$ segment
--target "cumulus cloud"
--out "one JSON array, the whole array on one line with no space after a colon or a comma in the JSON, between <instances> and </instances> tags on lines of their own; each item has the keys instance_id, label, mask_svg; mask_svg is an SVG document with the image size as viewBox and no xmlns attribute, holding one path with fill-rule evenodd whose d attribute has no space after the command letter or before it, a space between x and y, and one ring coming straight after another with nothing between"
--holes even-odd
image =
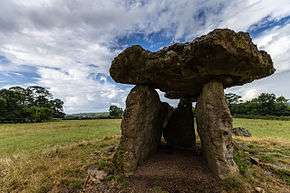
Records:
<instances>
[{"instance_id":1,"label":"cumulus cloud","mask_svg":"<svg viewBox=\"0 0 290 193\"><path fill-rule=\"evenodd\" d=\"M8 61L0 63L0 72L3 77L19 77L21 73L25 77L33 76L29 79L15 78L15 82L8 78L1 80L1 87L14 84L37 84L49 88L52 93L65 101L65 111L69 113L106 110L110 104L119 104L124 107L125 97L131 87L122 86L113 82L110 78L108 72L110 63L114 56L131 43L123 42L121 46L119 39L139 33L145 38L155 33L162 33L165 38L172 40L167 43L178 41L188 41L217 27L227 27L236 30L250 30L258 27L269 20L275 21L290 15L290 0L218 0L204 0L200 1L184 0L126 0L35 0L31 1L11 0L0 1L1 10L0 15L0 55ZM284 25L267 30L256 35L254 40L260 47L272 54L278 73L286 71L290 68L289 58L286 54L289 50L290 32L289 25ZM248 93L260 93L261 88L262 83L254 83L255 87L249 86L234 88L237 92L248 89ZM149 43L159 45L155 39ZM252 94L245 94L245 96L255 96Z\"/></svg>"},{"instance_id":2,"label":"cumulus cloud","mask_svg":"<svg viewBox=\"0 0 290 193\"><path fill-rule=\"evenodd\" d=\"M229 4L222 13L222 20L219 26L224 27L229 27L235 30L241 30L245 31L249 29L253 25L257 25L261 21L266 18L271 19L278 19L289 15L290 11L290 2L287 0L238 0L234 1L230 1Z\"/></svg>"},{"instance_id":3,"label":"cumulus cloud","mask_svg":"<svg viewBox=\"0 0 290 193\"><path fill-rule=\"evenodd\" d=\"M40 85L46 85L54 95L59 96L63 99L66 106L66 111L71 112L76 112L75 109L77 106L77 112L81 112L96 111L96 109L102 111L106 111L109 105L114 103L123 104L127 93L126 90L120 89L116 85L105 82L100 83L91 78L86 77L91 71L87 68L88 69L82 68L81 70L77 69L71 69L67 72L62 72L58 70L45 68L39 68L39 72L42 76L39 82Z\"/></svg>"},{"instance_id":4,"label":"cumulus cloud","mask_svg":"<svg viewBox=\"0 0 290 193\"><path fill-rule=\"evenodd\" d=\"M278 72L284 71L290 69L290 22L286 25L281 27L277 27L265 32L261 34L258 38L254 39L255 43L258 45L260 49L263 49L270 53L272 58L273 58L275 67L277 68Z\"/></svg>"},{"instance_id":5,"label":"cumulus cloud","mask_svg":"<svg viewBox=\"0 0 290 193\"><path fill-rule=\"evenodd\" d=\"M271 56L273 60L276 70L275 74L269 77L265 78L261 80L257 80L252 83L239 87L232 88L227 90L227 92L233 92L238 93L243 96L243 100L249 100L264 92L273 93L284 96L290 99L290 88L289 90L290 75L290 23L283 26L279 26L272 29L264 32L254 39L254 42L258 45L260 49L266 50Z\"/></svg>"}]
</instances>

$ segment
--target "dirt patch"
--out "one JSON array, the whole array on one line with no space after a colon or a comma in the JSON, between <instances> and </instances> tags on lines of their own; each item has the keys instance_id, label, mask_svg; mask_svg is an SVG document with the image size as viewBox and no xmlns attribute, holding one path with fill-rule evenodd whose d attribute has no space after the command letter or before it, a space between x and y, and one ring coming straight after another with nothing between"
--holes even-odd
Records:
<instances>
[{"instance_id":1,"label":"dirt patch","mask_svg":"<svg viewBox=\"0 0 290 193\"><path fill-rule=\"evenodd\" d=\"M103 183L96 188L85 191L86 192L92 192L113 193L117 192L140 193L153 193L158 192L167 193L217 193L221 192L221 186L220 181L213 176L198 155L192 151L186 150L172 150L168 151L168 149L161 148L158 153L154 155L141 166L137 170L134 176L130 177L128 180L128 184L126 188L109 187Z\"/></svg>"},{"instance_id":2,"label":"dirt patch","mask_svg":"<svg viewBox=\"0 0 290 193\"><path fill-rule=\"evenodd\" d=\"M129 188L137 192L152 192L152 189L158 189L172 193L183 193L200 192L215 193L220 192L220 185L217 179L213 177L209 171L205 166L200 157L195 155L192 151L185 150L181 150L169 152L164 150L161 150L156 154L143 165L139 167L135 175L129 179Z\"/></svg>"}]
</instances>

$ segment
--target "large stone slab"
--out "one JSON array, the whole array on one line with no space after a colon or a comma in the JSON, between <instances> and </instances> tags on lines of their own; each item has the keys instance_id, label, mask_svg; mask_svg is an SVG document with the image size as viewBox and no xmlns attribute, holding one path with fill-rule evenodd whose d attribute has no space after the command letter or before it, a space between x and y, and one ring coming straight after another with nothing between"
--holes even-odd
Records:
<instances>
[{"instance_id":1,"label":"large stone slab","mask_svg":"<svg viewBox=\"0 0 290 193\"><path fill-rule=\"evenodd\" d=\"M163 130L163 136L168 145L172 147L191 148L195 146L195 138L194 121L194 117L192 109L192 103L191 99L185 99L181 98L177 108L173 110L172 114L170 117L166 126Z\"/></svg>"},{"instance_id":2,"label":"large stone slab","mask_svg":"<svg viewBox=\"0 0 290 193\"><path fill-rule=\"evenodd\" d=\"M158 93L152 88L148 86L135 86L131 91L127 98L126 103L126 107L122 121L121 126L121 137L119 146L113 160L116 168L118 170L125 173L127 175L133 174L139 164L141 164L148 156L156 151L161 139L162 131L163 115L159 112L161 112L161 104Z\"/></svg>"},{"instance_id":3,"label":"large stone slab","mask_svg":"<svg viewBox=\"0 0 290 193\"><path fill-rule=\"evenodd\" d=\"M218 81L211 81L203 86L202 92L198 98L196 109L196 115L198 132L201 139L202 149L203 153L205 157L209 167L213 173L221 178L224 178L231 174L234 174L238 172L238 169L233 159L233 154L232 133L231 135L232 127L232 118L224 96L224 89L222 83Z\"/></svg>"},{"instance_id":4,"label":"large stone slab","mask_svg":"<svg viewBox=\"0 0 290 193\"><path fill-rule=\"evenodd\" d=\"M147 84L166 92L166 96L170 98L188 98L192 97L195 99L201 91L202 85L213 79L219 80L223 84L225 88L237 85L241 85L257 79L265 77L274 73L273 64L270 55L263 51L259 51L256 45L254 45L248 33L240 32L237 33L228 29L216 29L208 34L195 39L191 42L182 44L178 43L163 49L157 52L152 52L145 50L139 46L133 46L126 49L113 60L110 70L110 74L114 80L120 83L133 84Z\"/></svg>"}]
</instances>

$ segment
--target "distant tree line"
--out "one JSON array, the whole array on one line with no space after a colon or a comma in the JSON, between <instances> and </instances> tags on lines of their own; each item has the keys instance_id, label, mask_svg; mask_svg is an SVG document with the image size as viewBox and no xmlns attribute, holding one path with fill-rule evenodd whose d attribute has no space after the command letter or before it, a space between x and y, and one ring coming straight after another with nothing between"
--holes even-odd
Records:
<instances>
[{"instance_id":1,"label":"distant tree line","mask_svg":"<svg viewBox=\"0 0 290 193\"><path fill-rule=\"evenodd\" d=\"M229 93L225 95L225 96L230 109L232 115L250 115L267 116L265 115L272 116L290 116L290 107L287 99L282 96L278 97L277 98L275 94L265 93L260 94L259 96L249 101L242 101L240 96L236 94L232 93Z\"/></svg>"},{"instance_id":2,"label":"distant tree line","mask_svg":"<svg viewBox=\"0 0 290 193\"><path fill-rule=\"evenodd\" d=\"M42 87L38 86L30 86L26 88L18 87L12 87L8 89L0 89L0 122L38 122L45 121L49 120L53 118L64 118L63 106L64 102L59 99L54 99L51 93L46 89Z\"/></svg>"},{"instance_id":3,"label":"distant tree line","mask_svg":"<svg viewBox=\"0 0 290 193\"><path fill-rule=\"evenodd\" d=\"M109 108L109 112L104 112L90 113L86 113L70 114L65 116L64 119L67 120L79 120L96 119L117 119L122 118L123 113L123 109L115 105L111 105Z\"/></svg>"},{"instance_id":4,"label":"distant tree line","mask_svg":"<svg viewBox=\"0 0 290 193\"><path fill-rule=\"evenodd\" d=\"M109 119L110 117L109 112L98 112L96 113L84 113L72 114L68 114L62 119L67 120L83 120L100 119Z\"/></svg>"}]
</instances>

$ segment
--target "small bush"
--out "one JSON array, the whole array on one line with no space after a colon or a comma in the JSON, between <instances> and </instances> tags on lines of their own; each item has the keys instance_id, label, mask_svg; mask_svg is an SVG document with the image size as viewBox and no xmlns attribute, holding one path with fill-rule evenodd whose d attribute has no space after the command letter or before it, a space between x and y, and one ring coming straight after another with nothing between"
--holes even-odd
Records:
<instances>
[{"instance_id":1,"label":"small bush","mask_svg":"<svg viewBox=\"0 0 290 193\"><path fill-rule=\"evenodd\" d=\"M99 169L101 170L105 169L108 165L108 161L101 159L99 159L97 163Z\"/></svg>"},{"instance_id":2,"label":"small bush","mask_svg":"<svg viewBox=\"0 0 290 193\"><path fill-rule=\"evenodd\" d=\"M236 164L237 164L241 174L245 175L248 171L249 168L251 164L248 154L242 150L239 150L234 153L234 160Z\"/></svg>"},{"instance_id":3,"label":"small bush","mask_svg":"<svg viewBox=\"0 0 290 193\"><path fill-rule=\"evenodd\" d=\"M236 176L228 176L228 177L224 179L222 183L225 190L230 191L238 192L242 191L243 188L244 190L243 182L240 177Z\"/></svg>"}]
</instances>

